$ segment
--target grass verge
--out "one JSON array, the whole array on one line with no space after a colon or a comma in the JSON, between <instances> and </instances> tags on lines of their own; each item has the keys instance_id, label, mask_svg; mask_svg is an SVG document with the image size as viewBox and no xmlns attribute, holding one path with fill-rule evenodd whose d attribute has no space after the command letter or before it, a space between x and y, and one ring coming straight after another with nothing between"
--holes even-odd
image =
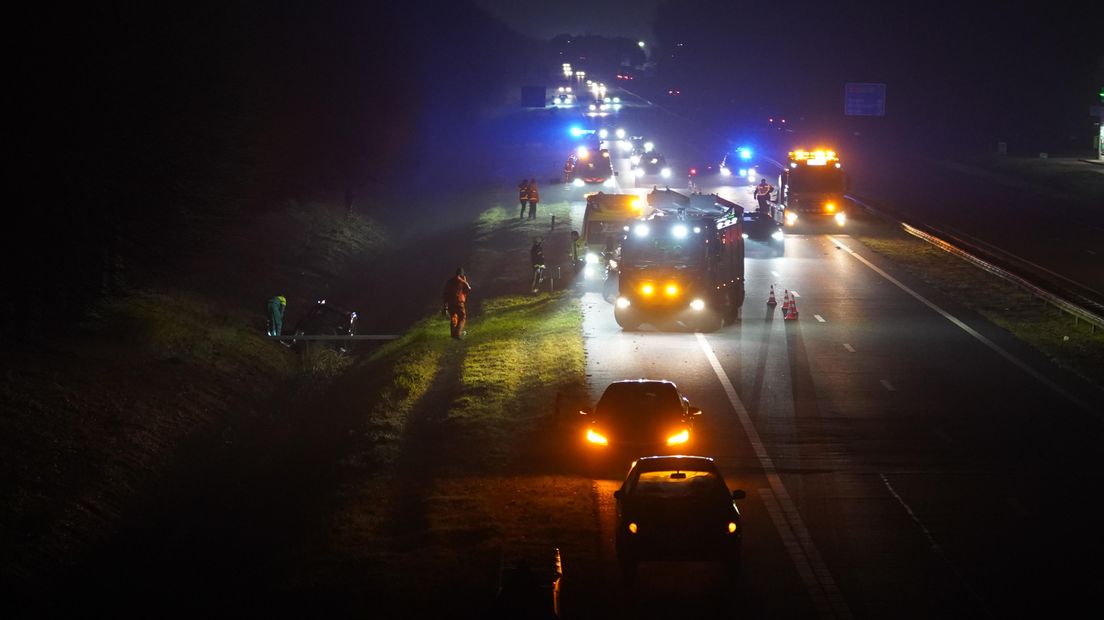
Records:
<instances>
[{"instance_id":1,"label":"grass verge","mask_svg":"<svg viewBox=\"0 0 1104 620\"><path fill-rule=\"evenodd\" d=\"M866 246L904 268L907 272L952 298L958 303L975 311L1040 351L1056 363L1098 386L1104 387L1104 378L1100 369L1104 368L1104 331L1098 330L1094 333L1086 323L1076 323L1072 317L1050 306L1021 288L983 271L971 264L910 235L890 224L874 226L855 236Z\"/></svg>"}]
</instances>

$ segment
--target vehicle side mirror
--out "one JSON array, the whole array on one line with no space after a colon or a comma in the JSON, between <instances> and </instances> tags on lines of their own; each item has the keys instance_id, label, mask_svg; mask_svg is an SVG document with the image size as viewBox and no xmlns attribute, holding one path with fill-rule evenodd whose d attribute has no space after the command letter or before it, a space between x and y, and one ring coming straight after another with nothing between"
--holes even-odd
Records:
<instances>
[{"instance_id":1,"label":"vehicle side mirror","mask_svg":"<svg viewBox=\"0 0 1104 620\"><path fill-rule=\"evenodd\" d=\"M593 413L592 409L588 407L579 410L579 414L582 416L586 416L589 415Z\"/></svg>"},{"instance_id":2,"label":"vehicle side mirror","mask_svg":"<svg viewBox=\"0 0 1104 620\"><path fill-rule=\"evenodd\" d=\"M741 500L746 498L746 494L744 490L740 489L732 491L732 500Z\"/></svg>"},{"instance_id":3,"label":"vehicle side mirror","mask_svg":"<svg viewBox=\"0 0 1104 620\"><path fill-rule=\"evenodd\" d=\"M615 491L614 490L613 497L616 499L621 499L623 495L623 490L619 489Z\"/></svg>"},{"instance_id":4,"label":"vehicle side mirror","mask_svg":"<svg viewBox=\"0 0 1104 620\"><path fill-rule=\"evenodd\" d=\"M696 407L689 407L688 412L689 415L694 417L699 416L702 414L702 410L700 408Z\"/></svg>"}]
</instances>

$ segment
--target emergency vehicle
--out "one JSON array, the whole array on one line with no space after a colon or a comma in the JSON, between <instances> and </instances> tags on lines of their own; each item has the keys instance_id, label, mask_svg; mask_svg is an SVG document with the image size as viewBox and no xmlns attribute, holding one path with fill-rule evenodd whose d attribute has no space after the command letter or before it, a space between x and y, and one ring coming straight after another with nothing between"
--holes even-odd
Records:
<instances>
[{"instance_id":1,"label":"emergency vehicle","mask_svg":"<svg viewBox=\"0 0 1104 620\"><path fill-rule=\"evenodd\" d=\"M720 328L725 322L738 319L745 295L743 220L742 207L715 195L696 195L661 207L651 214L635 220L623 227L619 265L618 296L615 302L615 320L623 329L632 330L644 323L656 325L679 324L695 330L712 331Z\"/></svg>"},{"instance_id":2,"label":"emergency vehicle","mask_svg":"<svg viewBox=\"0 0 1104 620\"><path fill-rule=\"evenodd\" d=\"M812 151L796 150L790 152L787 166L780 175L778 199L785 225L790 228L801 224L828 223L843 227L848 218L844 194L850 189L850 178L842 171L842 164L836 152L831 150L818 150Z\"/></svg>"},{"instance_id":3,"label":"emergency vehicle","mask_svg":"<svg viewBox=\"0 0 1104 620\"><path fill-rule=\"evenodd\" d=\"M598 192L587 195L580 241L584 249L584 278L589 281L597 281L606 280L609 270L617 268L617 260L625 225L633 220L650 215L654 210L644 197L634 194L610 194Z\"/></svg>"},{"instance_id":4,"label":"emergency vehicle","mask_svg":"<svg viewBox=\"0 0 1104 620\"><path fill-rule=\"evenodd\" d=\"M563 179L565 183L571 183L577 186L588 184L600 183L604 185L613 185L613 177L617 175L613 169L609 149L601 148L596 150L586 146L580 146L573 151L566 161L563 173Z\"/></svg>"}]
</instances>

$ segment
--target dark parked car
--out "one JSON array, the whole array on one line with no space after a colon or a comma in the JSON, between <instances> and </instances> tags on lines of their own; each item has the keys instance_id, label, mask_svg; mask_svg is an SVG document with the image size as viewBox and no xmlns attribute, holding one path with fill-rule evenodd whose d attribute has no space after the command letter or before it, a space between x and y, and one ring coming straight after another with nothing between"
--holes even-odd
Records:
<instances>
[{"instance_id":1,"label":"dark parked car","mask_svg":"<svg viewBox=\"0 0 1104 620\"><path fill-rule=\"evenodd\" d=\"M357 313L329 304L324 299L319 301L296 323L293 334L298 335L311 335L336 336L355 335ZM351 347L351 341L345 340L325 341L329 346L342 352L347 352ZM308 341L293 341L294 345Z\"/></svg>"},{"instance_id":2,"label":"dark parked car","mask_svg":"<svg viewBox=\"0 0 1104 620\"><path fill-rule=\"evenodd\" d=\"M693 419L701 414L701 409L689 406L688 400L680 394L675 384L669 381L640 379L614 382L607 387L593 411L585 408L580 412L585 420L585 442L593 450L625 457L626 462L641 455L679 453L692 443Z\"/></svg>"},{"instance_id":3,"label":"dark parked car","mask_svg":"<svg viewBox=\"0 0 1104 620\"><path fill-rule=\"evenodd\" d=\"M722 561L734 575L740 570L742 533L741 516L735 502L746 495L743 490L729 491L721 473L710 457L681 455L644 457L635 461L620 489L614 492L617 506L617 522L615 540L617 558L626 581L631 583L635 576L638 562L651 560L702 561Z\"/></svg>"},{"instance_id":4,"label":"dark parked car","mask_svg":"<svg viewBox=\"0 0 1104 620\"><path fill-rule=\"evenodd\" d=\"M772 217L770 213L758 211L752 211L743 213L743 234L746 239L765 246L774 254L781 254L784 250L784 226Z\"/></svg>"}]
</instances>

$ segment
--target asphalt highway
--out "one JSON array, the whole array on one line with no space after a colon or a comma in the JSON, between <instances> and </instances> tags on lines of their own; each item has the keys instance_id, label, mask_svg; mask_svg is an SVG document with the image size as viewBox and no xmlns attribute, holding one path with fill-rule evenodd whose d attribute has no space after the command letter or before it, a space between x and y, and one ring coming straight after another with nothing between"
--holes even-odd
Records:
<instances>
[{"instance_id":1,"label":"asphalt highway","mask_svg":"<svg viewBox=\"0 0 1104 620\"><path fill-rule=\"evenodd\" d=\"M594 481L602 528L605 583L587 585L570 617L782 617L861 618L1065 616L1093 606L1104 572L1097 560L1104 548L1095 513L1104 473L1098 454L1104 439L1104 401L1098 391L1062 371L991 324L903 274L846 234L787 235L783 257L750 251L746 261L747 297L741 320L714 333L662 332L649 327L624 333L613 320L612 306L595 291L584 296L587 369L593 402L610 382L628 378L672 379L702 414L687 452L715 457L731 488L744 488L744 570L735 584L710 564L646 563L635 588L626 588L617 573L613 549L614 505L610 496L629 462ZM765 303L770 286L795 291L800 318L789 322ZM718 192L751 206L748 186L727 186ZM622 161L618 183L627 185Z\"/></svg>"}]
</instances>

